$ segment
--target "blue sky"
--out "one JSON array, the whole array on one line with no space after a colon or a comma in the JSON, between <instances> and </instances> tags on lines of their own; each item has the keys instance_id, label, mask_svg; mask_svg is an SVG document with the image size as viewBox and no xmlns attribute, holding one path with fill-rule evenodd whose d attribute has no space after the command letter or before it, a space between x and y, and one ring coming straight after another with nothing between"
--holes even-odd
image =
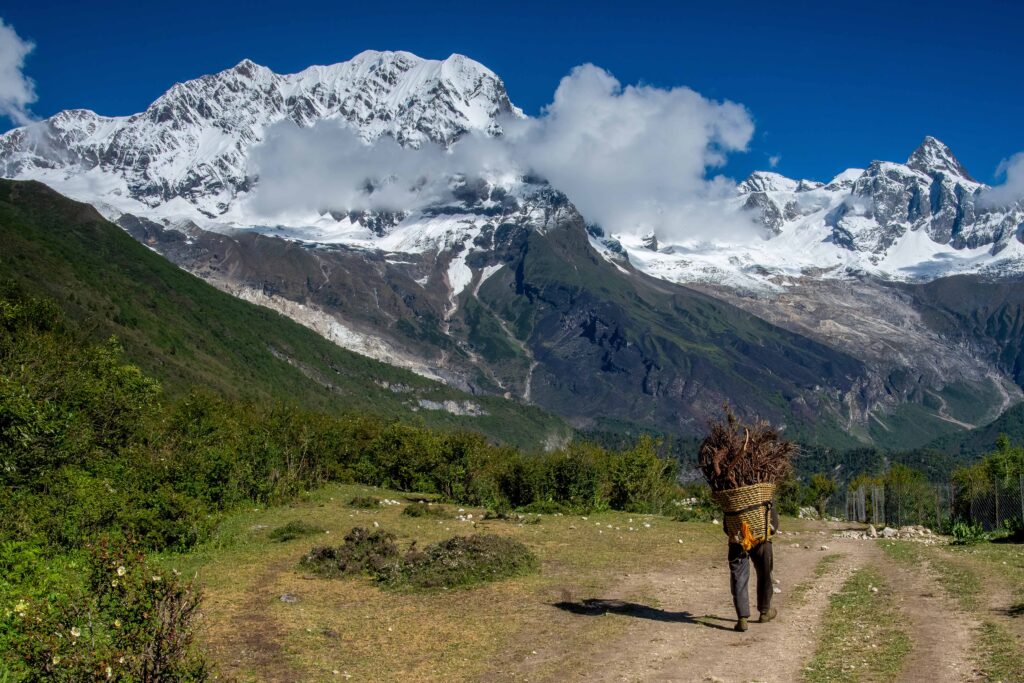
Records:
<instances>
[{"instance_id":1,"label":"blue sky","mask_svg":"<svg viewBox=\"0 0 1024 683\"><path fill-rule=\"evenodd\" d=\"M365 49L402 49L436 59L458 51L486 64L504 78L512 100L532 115L549 102L559 81L574 66L588 62L604 67L624 83L691 87L707 97L737 101L749 108L757 127L749 152L734 155L724 172L739 179L778 156L778 172L826 180L845 168L880 159L902 161L927 133L946 141L977 179L992 183L998 162L1024 149L1024 42L1021 37L1024 3L1010 2L707 3L405 2L306 2L263 7L260 3L222 3L211 0L203 3L21 2L0 9L0 17L37 45L25 64L40 99L30 107L38 117L67 108L82 107L112 115L138 112L175 82L230 67L246 56L279 72L294 72L311 64L340 62Z\"/></svg>"}]
</instances>

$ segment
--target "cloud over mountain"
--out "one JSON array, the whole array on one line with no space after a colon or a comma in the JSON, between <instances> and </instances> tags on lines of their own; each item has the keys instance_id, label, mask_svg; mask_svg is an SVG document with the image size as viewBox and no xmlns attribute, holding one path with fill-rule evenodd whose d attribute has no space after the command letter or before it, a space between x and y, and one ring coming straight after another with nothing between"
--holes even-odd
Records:
<instances>
[{"instance_id":1,"label":"cloud over mountain","mask_svg":"<svg viewBox=\"0 0 1024 683\"><path fill-rule=\"evenodd\" d=\"M447 177L456 173L494 178L512 173L541 175L567 194L587 218L613 232L654 233L674 239L702 237L708 226L709 201L734 193L734 182L708 172L723 165L729 153L745 149L755 129L749 112L739 104L709 100L687 87L664 89L641 85L625 87L608 72L593 65L582 65L563 78L551 102L537 118L508 118L502 122L503 137L468 134L448 150L430 142L417 149L403 148L387 137L366 145L340 121L321 121L306 129L287 122L274 126L253 153L249 169L260 178L248 207L264 215L323 209L411 209L439 200L447 190ZM743 214L715 220L715 237L734 229L748 235L757 229Z\"/></svg>"},{"instance_id":2,"label":"cloud over mountain","mask_svg":"<svg viewBox=\"0 0 1024 683\"><path fill-rule=\"evenodd\" d=\"M0 115L5 116L18 125L24 125L34 120L27 107L37 100L34 82L23 73L25 58L35 47L32 42L21 38L11 25L7 24L0 17Z\"/></svg>"},{"instance_id":3,"label":"cloud over mountain","mask_svg":"<svg viewBox=\"0 0 1024 683\"><path fill-rule=\"evenodd\" d=\"M979 205L988 208L999 208L1011 206L1024 198L1024 152L1020 152L1002 161L997 169L997 175L1004 175L1004 182L983 192L979 199Z\"/></svg>"}]
</instances>

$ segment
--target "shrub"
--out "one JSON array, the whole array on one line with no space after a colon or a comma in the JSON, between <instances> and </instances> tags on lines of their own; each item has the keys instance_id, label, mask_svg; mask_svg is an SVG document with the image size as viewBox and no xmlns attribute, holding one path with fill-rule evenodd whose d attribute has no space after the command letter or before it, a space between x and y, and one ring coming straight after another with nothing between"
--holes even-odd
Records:
<instances>
[{"instance_id":1,"label":"shrub","mask_svg":"<svg viewBox=\"0 0 1024 683\"><path fill-rule=\"evenodd\" d=\"M348 506L356 508L362 508L366 509L379 507L381 503L381 499L376 497L368 496L355 496L349 501Z\"/></svg>"},{"instance_id":2,"label":"shrub","mask_svg":"<svg viewBox=\"0 0 1024 683\"><path fill-rule=\"evenodd\" d=\"M541 518L539 514L529 515L516 512L511 512L503 508L491 509L486 510L483 516L483 520L492 520L505 521L527 525L540 524Z\"/></svg>"},{"instance_id":3,"label":"shrub","mask_svg":"<svg viewBox=\"0 0 1024 683\"><path fill-rule=\"evenodd\" d=\"M345 537L344 545L335 547L323 546L314 547L300 561L301 567L328 578L357 575L369 575L385 586L395 589L428 590L461 587L527 573L536 569L538 560L523 544L515 540L488 534L478 534L466 537L457 536L428 546L422 550L417 549L415 541L405 555L400 555L393 534L379 530L372 532L357 526Z\"/></svg>"},{"instance_id":4,"label":"shrub","mask_svg":"<svg viewBox=\"0 0 1024 683\"><path fill-rule=\"evenodd\" d=\"M372 532L362 527L355 527L346 535L343 545L335 547L325 546L315 547L300 560L300 566L319 575L327 577L366 574L376 577L399 562L399 551L394 541L395 536L380 529Z\"/></svg>"},{"instance_id":5,"label":"shrub","mask_svg":"<svg viewBox=\"0 0 1024 683\"><path fill-rule=\"evenodd\" d=\"M962 522L956 522L952 528L953 541L951 543L955 545L970 545L985 541L986 537L983 527Z\"/></svg>"},{"instance_id":6,"label":"shrub","mask_svg":"<svg viewBox=\"0 0 1024 683\"><path fill-rule=\"evenodd\" d=\"M82 566L77 567L78 584L50 592L45 596L18 600L11 611L0 613L0 661L13 679L71 681L94 680L133 681L207 681L211 672L194 646L200 594L191 585L153 565L129 542L104 539L89 547Z\"/></svg>"},{"instance_id":7,"label":"shrub","mask_svg":"<svg viewBox=\"0 0 1024 683\"><path fill-rule=\"evenodd\" d=\"M318 534L322 534L325 530L321 527L302 521L293 521L274 529L268 534L268 538L273 541L280 542L284 542L298 538Z\"/></svg>"},{"instance_id":8,"label":"shrub","mask_svg":"<svg viewBox=\"0 0 1024 683\"><path fill-rule=\"evenodd\" d=\"M682 522L709 522L716 517L716 511L710 507L696 506L694 507L680 507L673 515L673 520Z\"/></svg>"},{"instance_id":9,"label":"shrub","mask_svg":"<svg viewBox=\"0 0 1024 683\"><path fill-rule=\"evenodd\" d=\"M406 505L402 512L403 515L416 518L425 518L448 519L452 517L451 512L440 506L432 505L421 503Z\"/></svg>"},{"instance_id":10,"label":"shrub","mask_svg":"<svg viewBox=\"0 0 1024 683\"><path fill-rule=\"evenodd\" d=\"M403 558L402 562L391 566L379 578L389 587L401 589L427 590L465 586L492 581L531 572L537 568L537 559L526 546L516 540L488 534L477 534L465 537L457 536L428 546L421 551L413 547Z\"/></svg>"},{"instance_id":11,"label":"shrub","mask_svg":"<svg viewBox=\"0 0 1024 683\"><path fill-rule=\"evenodd\" d=\"M555 501L537 501L517 508L517 511L525 513L542 514L563 514L572 512L572 509L567 505L563 503Z\"/></svg>"},{"instance_id":12,"label":"shrub","mask_svg":"<svg viewBox=\"0 0 1024 683\"><path fill-rule=\"evenodd\" d=\"M643 512L660 513L674 491L674 483L676 471L674 462L661 458L657 453L657 444L654 439L647 435L642 435L633 448L611 454L610 486L609 505L613 508L633 512Z\"/></svg>"}]
</instances>

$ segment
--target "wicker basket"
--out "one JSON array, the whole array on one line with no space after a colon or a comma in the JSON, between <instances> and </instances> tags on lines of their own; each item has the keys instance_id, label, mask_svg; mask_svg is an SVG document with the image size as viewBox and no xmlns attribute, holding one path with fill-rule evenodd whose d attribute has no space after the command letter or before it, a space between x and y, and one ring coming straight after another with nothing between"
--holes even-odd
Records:
<instances>
[{"instance_id":1,"label":"wicker basket","mask_svg":"<svg viewBox=\"0 0 1024 683\"><path fill-rule=\"evenodd\" d=\"M751 534L758 543L771 537L771 504L777 485L773 483L759 483L757 484L712 493L714 498L724 511L724 529L730 540L739 539L742 535L742 523L746 522Z\"/></svg>"}]
</instances>

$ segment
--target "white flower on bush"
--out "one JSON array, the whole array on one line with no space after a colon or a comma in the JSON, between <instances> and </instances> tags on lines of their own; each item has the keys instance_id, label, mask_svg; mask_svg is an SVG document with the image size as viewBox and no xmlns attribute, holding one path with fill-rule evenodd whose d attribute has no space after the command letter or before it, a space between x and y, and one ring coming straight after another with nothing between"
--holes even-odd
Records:
<instances>
[{"instance_id":1,"label":"white flower on bush","mask_svg":"<svg viewBox=\"0 0 1024 683\"><path fill-rule=\"evenodd\" d=\"M115 619L113 623L114 627L118 629L120 629L122 625L122 623L120 619Z\"/></svg>"},{"instance_id":2,"label":"white flower on bush","mask_svg":"<svg viewBox=\"0 0 1024 683\"><path fill-rule=\"evenodd\" d=\"M77 638L81 636L81 632L80 628L76 627L73 627L70 629L70 633L73 638Z\"/></svg>"},{"instance_id":3,"label":"white flower on bush","mask_svg":"<svg viewBox=\"0 0 1024 683\"><path fill-rule=\"evenodd\" d=\"M118 566L116 572L118 576L124 576L126 572L126 568L123 566Z\"/></svg>"},{"instance_id":4,"label":"white flower on bush","mask_svg":"<svg viewBox=\"0 0 1024 683\"><path fill-rule=\"evenodd\" d=\"M28 609L28 604L25 600L20 600L14 607L14 611L20 616L24 616Z\"/></svg>"}]
</instances>

